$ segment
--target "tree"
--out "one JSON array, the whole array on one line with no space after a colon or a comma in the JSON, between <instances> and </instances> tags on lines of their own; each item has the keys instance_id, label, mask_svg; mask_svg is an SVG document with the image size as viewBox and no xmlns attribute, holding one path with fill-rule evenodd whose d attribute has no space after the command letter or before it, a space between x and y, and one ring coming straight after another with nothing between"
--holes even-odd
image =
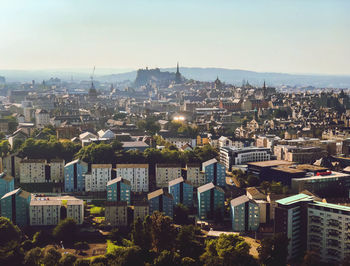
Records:
<instances>
[{"instance_id":1,"label":"tree","mask_svg":"<svg viewBox=\"0 0 350 266\"><path fill-rule=\"evenodd\" d=\"M19 257L18 256L21 237L21 232L19 228L15 225L8 219L4 217L0 217L0 264L3 265L16 261Z\"/></svg>"},{"instance_id":2,"label":"tree","mask_svg":"<svg viewBox=\"0 0 350 266\"><path fill-rule=\"evenodd\" d=\"M90 266L90 260L88 259L79 258L75 261L74 266Z\"/></svg>"},{"instance_id":3,"label":"tree","mask_svg":"<svg viewBox=\"0 0 350 266\"><path fill-rule=\"evenodd\" d=\"M61 253L59 253L55 248L51 248L47 250L44 256L43 261L44 265L56 266L58 265L61 258Z\"/></svg>"},{"instance_id":4,"label":"tree","mask_svg":"<svg viewBox=\"0 0 350 266\"><path fill-rule=\"evenodd\" d=\"M271 266L286 265L288 253L288 245L289 241L287 237L283 234L277 234L272 237L264 238L261 243L261 245L258 249L259 255L259 260L262 264Z\"/></svg>"},{"instance_id":5,"label":"tree","mask_svg":"<svg viewBox=\"0 0 350 266\"><path fill-rule=\"evenodd\" d=\"M190 223L188 218L189 212L188 208L184 205L183 204L179 204L174 207L174 222L177 224L181 224L181 225Z\"/></svg>"},{"instance_id":6,"label":"tree","mask_svg":"<svg viewBox=\"0 0 350 266\"><path fill-rule=\"evenodd\" d=\"M239 266L252 265L257 265L257 263L253 257L249 253L250 245L245 242L243 238L237 235L229 234L230 235L220 234L219 238L207 241L205 251L200 258L204 265L218 265L216 264L231 266L235 265Z\"/></svg>"},{"instance_id":7,"label":"tree","mask_svg":"<svg viewBox=\"0 0 350 266\"><path fill-rule=\"evenodd\" d=\"M176 252L172 252L167 250L163 250L158 257L154 260L153 265L158 266L172 266L179 265L180 263L180 256Z\"/></svg>"},{"instance_id":8,"label":"tree","mask_svg":"<svg viewBox=\"0 0 350 266\"><path fill-rule=\"evenodd\" d=\"M259 178L254 175L248 175L247 180L248 185L252 187L253 186L257 186L259 183Z\"/></svg>"},{"instance_id":9,"label":"tree","mask_svg":"<svg viewBox=\"0 0 350 266\"><path fill-rule=\"evenodd\" d=\"M52 236L50 236L47 232L41 231L39 231L35 233L33 237L33 244L36 246L42 247L48 244L49 241L52 240Z\"/></svg>"},{"instance_id":10,"label":"tree","mask_svg":"<svg viewBox=\"0 0 350 266\"><path fill-rule=\"evenodd\" d=\"M67 218L64 220L60 221L58 225L54 228L53 232L53 236L59 241L63 241L65 242L72 243L76 238L77 228L75 220L71 218Z\"/></svg>"},{"instance_id":11,"label":"tree","mask_svg":"<svg viewBox=\"0 0 350 266\"><path fill-rule=\"evenodd\" d=\"M152 247L158 252L168 249L169 250L172 248L173 244L172 240L176 239L175 238L176 232L174 227L172 223L172 219L170 218L171 217L165 216L159 212L155 212L150 216L151 220L151 229L152 243Z\"/></svg>"},{"instance_id":12,"label":"tree","mask_svg":"<svg viewBox=\"0 0 350 266\"><path fill-rule=\"evenodd\" d=\"M142 220L139 218L134 222L131 234L131 238L134 244L141 247L142 248L144 248L144 228Z\"/></svg>"},{"instance_id":13,"label":"tree","mask_svg":"<svg viewBox=\"0 0 350 266\"><path fill-rule=\"evenodd\" d=\"M37 248L32 249L26 253L26 254L24 258L24 265L32 266L41 265L42 261L42 251L39 247L35 247Z\"/></svg>"},{"instance_id":14,"label":"tree","mask_svg":"<svg viewBox=\"0 0 350 266\"><path fill-rule=\"evenodd\" d=\"M62 257L59 261L59 265L62 266L69 266L74 265L74 264L77 259L77 257L72 254L68 254L70 253L63 255Z\"/></svg>"},{"instance_id":15,"label":"tree","mask_svg":"<svg viewBox=\"0 0 350 266\"><path fill-rule=\"evenodd\" d=\"M176 238L176 248L179 252L181 257L188 257L196 259L200 258L199 257L203 252L203 248L200 242L196 240L195 236L196 234L196 227L192 225L184 225L186 226L182 226Z\"/></svg>"},{"instance_id":16,"label":"tree","mask_svg":"<svg viewBox=\"0 0 350 266\"><path fill-rule=\"evenodd\" d=\"M184 266L193 266L197 265L196 259L195 261L193 258L189 257L183 257L181 260L181 265Z\"/></svg>"},{"instance_id":17,"label":"tree","mask_svg":"<svg viewBox=\"0 0 350 266\"><path fill-rule=\"evenodd\" d=\"M1 140L0 143L0 156L3 157L7 155L9 153L10 149L10 145L8 141L6 140Z\"/></svg>"}]
</instances>

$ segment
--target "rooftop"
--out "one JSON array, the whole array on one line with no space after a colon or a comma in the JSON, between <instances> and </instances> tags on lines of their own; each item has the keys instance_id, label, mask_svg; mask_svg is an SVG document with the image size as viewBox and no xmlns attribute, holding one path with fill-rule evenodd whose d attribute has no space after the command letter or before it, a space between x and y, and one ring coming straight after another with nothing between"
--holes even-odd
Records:
<instances>
[{"instance_id":1,"label":"rooftop","mask_svg":"<svg viewBox=\"0 0 350 266\"><path fill-rule=\"evenodd\" d=\"M253 162L251 162L247 163L247 165L257 166L260 167L270 167L284 165L292 165L292 162L290 162L282 160L271 160L267 161Z\"/></svg>"},{"instance_id":2,"label":"rooftop","mask_svg":"<svg viewBox=\"0 0 350 266\"><path fill-rule=\"evenodd\" d=\"M305 194L304 194L301 193L296 195L284 198L276 201L279 204L285 205L289 205L293 204L297 202L304 201L309 201L313 200L313 197Z\"/></svg>"},{"instance_id":3,"label":"rooftop","mask_svg":"<svg viewBox=\"0 0 350 266\"><path fill-rule=\"evenodd\" d=\"M332 171L332 173L328 175L316 176L318 175L306 177L300 178L292 178L292 180L303 181L314 180L321 179L325 180L324 179L343 178L350 178L350 174L346 173L336 172Z\"/></svg>"}]
</instances>

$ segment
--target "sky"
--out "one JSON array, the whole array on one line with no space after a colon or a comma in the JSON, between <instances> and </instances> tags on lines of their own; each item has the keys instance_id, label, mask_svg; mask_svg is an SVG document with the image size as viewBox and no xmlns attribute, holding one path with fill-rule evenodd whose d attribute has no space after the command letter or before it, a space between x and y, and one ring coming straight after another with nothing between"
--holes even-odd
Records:
<instances>
[{"instance_id":1,"label":"sky","mask_svg":"<svg viewBox=\"0 0 350 266\"><path fill-rule=\"evenodd\" d=\"M0 69L75 69L82 68L91 69L94 65L98 68L133 69L148 67L174 67L178 61L180 66L193 67L217 67L267 72L350 75L350 1L344 0L180 0L0 0L1 7L0 24Z\"/></svg>"}]
</instances>

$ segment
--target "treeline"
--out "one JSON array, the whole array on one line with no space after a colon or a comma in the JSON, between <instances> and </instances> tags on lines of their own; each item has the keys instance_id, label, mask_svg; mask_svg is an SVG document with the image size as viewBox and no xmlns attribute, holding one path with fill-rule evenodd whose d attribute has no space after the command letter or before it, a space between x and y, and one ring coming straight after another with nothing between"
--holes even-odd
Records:
<instances>
[{"instance_id":1,"label":"treeline","mask_svg":"<svg viewBox=\"0 0 350 266\"><path fill-rule=\"evenodd\" d=\"M89 244L95 244L93 237L85 242L80 242L81 234L73 219L62 220L51 232L47 229L43 232L36 232L32 238L28 238L28 234L23 232L6 218L0 217L0 265L54 265L58 266L71 265L77 266L84 265L131 265L135 266L152 265L163 266L184 265L225 265L229 266L286 265L288 240L284 235L278 235L263 240L258 250L259 254L258 259L250 254L250 245L240 236L232 234L223 234L215 239L206 240L200 228L190 225L175 227L170 217L163 216L160 212L156 212L142 220L138 219L130 228L119 229L113 229L104 241L107 241L107 250L105 254L88 258L82 258L61 249L62 243L66 249L75 249L75 254L84 255L83 251L90 248Z\"/></svg>"},{"instance_id":2,"label":"treeline","mask_svg":"<svg viewBox=\"0 0 350 266\"><path fill-rule=\"evenodd\" d=\"M200 163L218 156L218 152L209 145L206 145L202 147L197 147L189 151L180 151L173 146L161 150L153 148L149 148L142 152L135 150L125 151L122 147L122 143L116 140L109 144L102 143L98 144L93 143L83 147L79 144L68 141L59 141L54 138L49 138L49 140L29 138L14 151L17 151L22 158L26 157L30 159L52 159L59 158L63 159L67 162L78 158L88 163L147 163L151 164L160 163ZM0 152L3 157L11 151L7 140L0 141Z\"/></svg>"}]
</instances>

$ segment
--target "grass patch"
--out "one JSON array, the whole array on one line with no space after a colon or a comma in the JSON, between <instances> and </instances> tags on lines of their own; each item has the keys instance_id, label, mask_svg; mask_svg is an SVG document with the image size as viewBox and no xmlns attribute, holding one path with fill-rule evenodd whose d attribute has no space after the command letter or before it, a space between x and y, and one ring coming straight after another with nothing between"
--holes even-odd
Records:
<instances>
[{"instance_id":1,"label":"grass patch","mask_svg":"<svg viewBox=\"0 0 350 266\"><path fill-rule=\"evenodd\" d=\"M95 215L103 215L104 211L104 208L103 207L93 206L95 207L91 207L90 212L90 214Z\"/></svg>"},{"instance_id":2,"label":"grass patch","mask_svg":"<svg viewBox=\"0 0 350 266\"><path fill-rule=\"evenodd\" d=\"M123 249L124 247L116 245L110 240L107 240L107 253L114 253L115 251L119 249Z\"/></svg>"}]
</instances>

